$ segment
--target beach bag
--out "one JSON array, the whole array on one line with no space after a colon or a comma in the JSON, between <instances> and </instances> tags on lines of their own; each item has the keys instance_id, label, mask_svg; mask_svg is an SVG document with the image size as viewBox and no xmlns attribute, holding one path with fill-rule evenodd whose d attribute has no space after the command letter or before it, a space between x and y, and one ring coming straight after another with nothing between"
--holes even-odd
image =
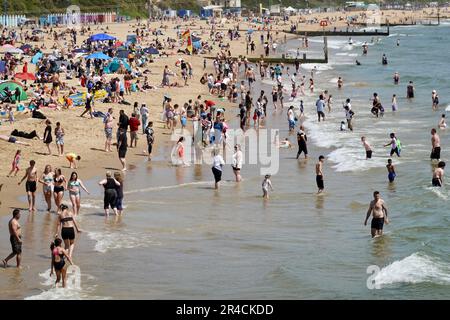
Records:
<instances>
[{"instance_id":1,"label":"beach bag","mask_svg":"<svg viewBox=\"0 0 450 320\"><path fill-rule=\"evenodd\" d=\"M396 139L396 145L398 149L399 153L401 151L402 147L401 141L397 138Z\"/></svg>"}]
</instances>

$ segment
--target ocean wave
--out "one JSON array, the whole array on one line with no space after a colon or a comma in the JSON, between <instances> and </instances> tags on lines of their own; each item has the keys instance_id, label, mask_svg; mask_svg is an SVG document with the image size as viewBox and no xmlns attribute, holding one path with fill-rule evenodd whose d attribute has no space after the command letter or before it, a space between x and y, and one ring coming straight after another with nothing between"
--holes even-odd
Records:
<instances>
[{"instance_id":1,"label":"ocean wave","mask_svg":"<svg viewBox=\"0 0 450 320\"><path fill-rule=\"evenodd\" d=\"M323 64L318 64L308 63L306 64L302 64L301 67L306 70L310 71L316 67L316 70L321 71L325 71L334 69L329 65Z\"/></svg>"},{"instance_id":2,"label":"ocean wave","mask_svg":"<svg viewBox=\"0 0 450 320\"><path fill-rule=\"evenodd\" d=\"M105 253L110 250L121 249L128 249L140 247L147 247L157 245L161 245L161 242L154 240L153 236L146 233L139 233L125 230L121 230L117 232L113 232L105 231L107 232L96 231L88 232L88 237L92 240L96 241L95 245L94 250L98 252Z\"/></svg>"},{"instance_id":3,"label":"ocean wave","mask_svg":"<svg viewBox=\"0 0 450 320\"><path fill-rule=\"evenodd\" d=\"M381 287L394 284L405 284L432 283L448 285L450 284L450 265L421 253L413 253L413 254L401 260L396 261L381 269L379 273L374 278L375 283Z\"/></svg>"}]
</instances>

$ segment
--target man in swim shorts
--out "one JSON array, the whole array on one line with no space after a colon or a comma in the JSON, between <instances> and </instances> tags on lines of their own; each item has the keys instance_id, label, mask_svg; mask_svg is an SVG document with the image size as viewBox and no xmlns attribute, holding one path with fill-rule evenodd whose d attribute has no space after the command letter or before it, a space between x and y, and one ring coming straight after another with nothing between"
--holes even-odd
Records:
<instances>
[{"instance_id":1,"label":"man in swim shorts","mask_svg":"<svg viewBox=\"0 0 450 320\"><path fill-rule=\"evenodd\" d=\"M387 213L387 209L385 205L384 200L382 200L378 191L373 192L374 199L370 203L364 223L365 227L367 225L367 221L371 214L373 217L371 223L371 234L372 238L382 235L383 231L383 227L384 223L389 224L388 214Z\"/></svg>"},{"instance_id":2,"label":"man in swim shorts","mask_svg":"<svg viewBox=\"0 0 450 320\"><path fill-rule=\"evenodd\" d=\"M319 155L319 160L315 167L316 171L316 182L318 189L318 193L321 193L324 189L323 170L322 172L323 164L323 163L325 159L323 155L321 155L320 157Z\"/></svg>"},{"instance_id":3,"label":"man in swim shorts","mask_svg":"<svg viewBox=\"0 0 450 320\"><path fill-rule=\"evenodd\" d=\"M435 128L434 127L431 131L432 139L431 137L432 150L430 156L431 160L435 159L438 161L440 161L440 154L441 150L440 143L440 138L438 134L437 133Z\"/></svg>"},{"instance_id":4,"label":"man in swim shorts","mask_svg":"<svg viewBox=\"0 0 450 320\"><path fill-rule=\"evenodd\" d=\"M29 207L29 211L35 211L35 194L37 186L37 170L35 167L35 161L31 159L30 163L30 167L27 168L25 174L18 184L19 186L23 181L23 180L27 179L26 184L26 189L28 200Z\"/></svg>"},{"instance_id":5,"label":"man in swim shorts","mask_svg":"<svg viewBox=\"0 0 450 320\"><path fill-rule=\"evenodd\" d=\"M438 164L438 168L435 169L433 173L432 182L432 186L435 187L442 187L443 183L444 169L446 164L442 161L441 160Z\"/></svg>"},{"instance_id":6,"label":"man in swim shorts","mask_svg":"<svg viewBox=\"0 0 450 320\"><path fill-rule=\"evenodd\" d=\"M7 262L15 256L16 256L17 268L21 268L20 267L22 248L21 231L21 227L18 221L20 218L20 209L14 209L12 214L13 218L8 222L10 237L10 241L12 249L12 253L6 258L2 261L5 268L7 267Z\"/></svg>"}]
</instances>

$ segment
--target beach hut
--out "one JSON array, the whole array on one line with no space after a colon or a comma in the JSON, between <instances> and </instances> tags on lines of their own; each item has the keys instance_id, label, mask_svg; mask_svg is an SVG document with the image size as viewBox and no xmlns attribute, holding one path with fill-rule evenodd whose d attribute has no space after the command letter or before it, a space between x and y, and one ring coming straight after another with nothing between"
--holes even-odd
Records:
<instances>
[{"instance_id":1,"label":"beach hut","mask_svg":"<svg viewBox=\"0 0 450 320\"><path fill-rule=\"evenodd\" d=\"M5 96L4 92L7 87L10 91L12 91L19 90L20 94L20 101L27 100L28 96L23 87L20 83L13 81L6 81L1 83L0 84L0 96L4 97ZM14 98L13 101L14 102L15 102Z\"/></svg>"}]
</instances>

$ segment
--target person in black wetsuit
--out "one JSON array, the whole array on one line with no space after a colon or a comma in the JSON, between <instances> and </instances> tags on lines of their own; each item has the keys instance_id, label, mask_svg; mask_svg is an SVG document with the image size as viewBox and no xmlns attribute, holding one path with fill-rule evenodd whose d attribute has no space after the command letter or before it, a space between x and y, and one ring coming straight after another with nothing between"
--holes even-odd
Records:
<instances>
[{"instance_id":1,"label":"person in black wetsuit","mask_svg":"<svg viewBox=\"0 0 450 320\"><path fill-rule=\"evenodd\" d=\"M120 182L119 182L114 178L112 176L111 172L107 170L106 174L106 178L100 181L99 184L103 186L105 190L104 191L104 204L105 216L108 217L109 215L109 208L110 206L113 210L116 216L118 215L117 207L116 206L117 195L116 186L120 186Z\"/></svg>"}]
</instances>

